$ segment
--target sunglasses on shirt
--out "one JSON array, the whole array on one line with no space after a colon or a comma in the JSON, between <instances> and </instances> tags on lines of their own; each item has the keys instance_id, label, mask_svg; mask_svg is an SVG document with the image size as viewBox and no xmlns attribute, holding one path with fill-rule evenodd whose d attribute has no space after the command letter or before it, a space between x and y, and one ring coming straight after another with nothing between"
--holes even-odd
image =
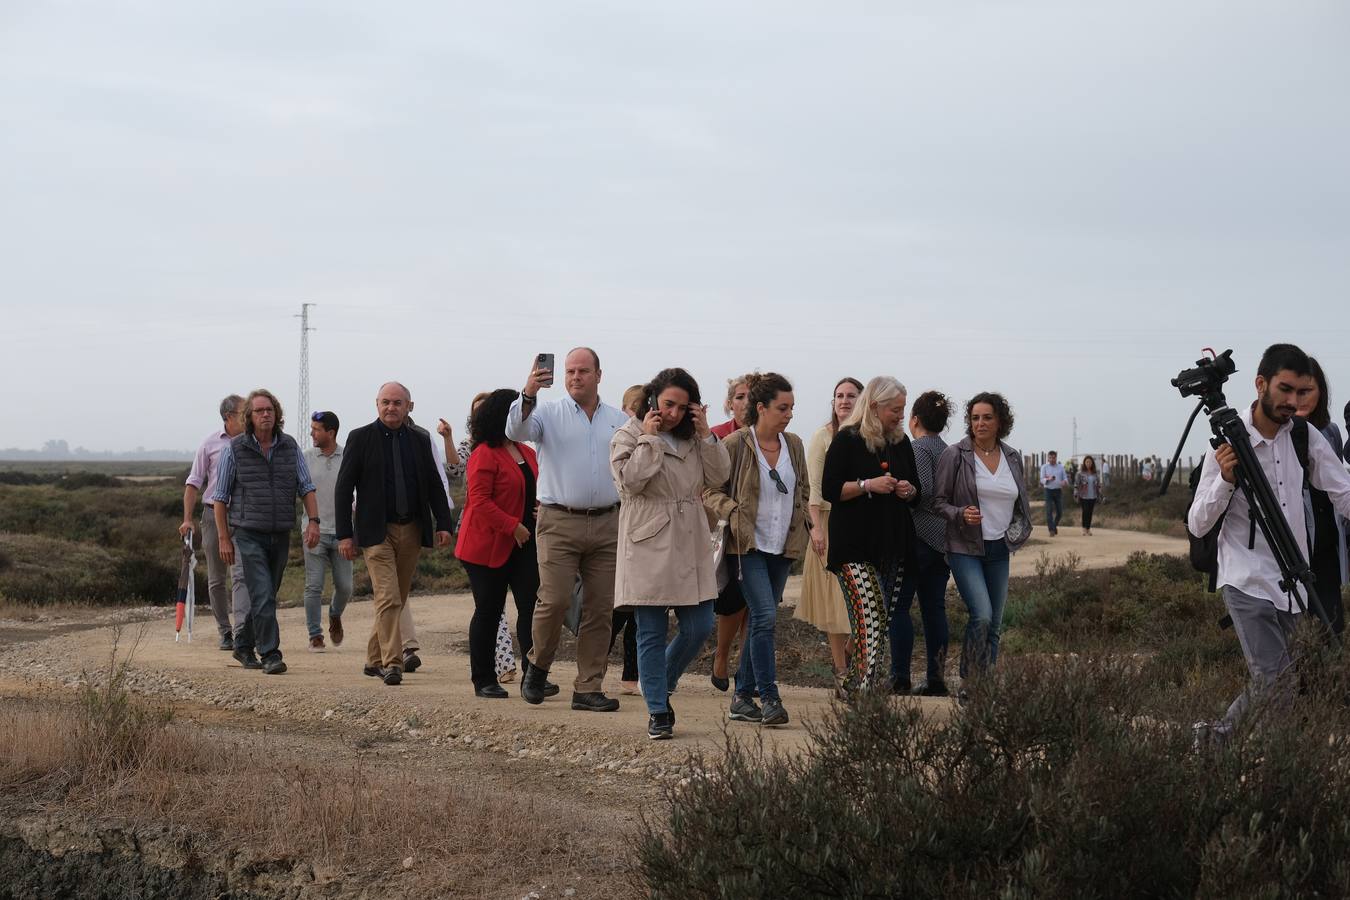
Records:
<instances>
[{"instance_id":1,"label":"sunglasses on shirt","mask_svg":"<svg viewBox=\"0 0 1350 900\"><path fill-rule=\"evenodd\" d=\"M775 468L770 468L769 473L779 492L785 494L790 493L788 488Z\"/></svg>"}]
</instances>

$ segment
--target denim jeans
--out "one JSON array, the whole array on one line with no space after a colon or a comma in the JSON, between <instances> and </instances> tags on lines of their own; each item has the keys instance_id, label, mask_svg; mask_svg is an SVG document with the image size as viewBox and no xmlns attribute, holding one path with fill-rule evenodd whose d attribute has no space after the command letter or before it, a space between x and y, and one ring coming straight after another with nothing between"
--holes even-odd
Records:
<instances>
[{"instance_id":1,"label":"denim jeans","mask_svg":"<svg viewBox=\"0 0 1350 900\"><path fill-rule=\"evenodd\" d=\"M668 711L667 698L675 689L680 677L702 649L713 629L714 623L713 601L709 600L692 606L661 607L657 606L635 606L633 610L637 633L637 664L642 693L650 715ZM678 634L666 644L668 609L674 611L678 624Z\"/></svg>"},{"instance_id":2,"label":"denim jeans","mask_svg":"<svg viewBox=\"0 0 1350 900\"><path fill-rule=\"evenodd\" d=\"M910 613L913 600L917 593L924 632L926 655L926 677L929 682L944 682L945 661L949 637L949 629L945 603L946 588L950 571L942 554L920 540L916 544L916 561L911 570L905 572L899 591L896 609L891 612L889 632L892 650L891 673L893 684L907 684L911 681L910 670L914 640L914 628Z\"/></svg>"},{"instance_id":3,"label":"denim jeans","mask_svg":"<svg viewBox=\"0 0 1350 900\"><path fill-rule=\"evenodd\" d=\"M333 593L330 603L330 617L341 617L352 594L353 585L352 562L342 557L338 550L338 540L334 534L322 534L318 545L314 549L304 548L305 579L304 605L308 634L310 638L322 635L322 597L326 570L331 568L333 581Z\"/></svg>"},{"instance_id":4,"label":"denim jeans","mask_svg":"<svg viewBox=\"0 0 1350 900\"><path fill-rule=\"evenodd\" d=\"M1056 532L1063 514L1062 489L1045 488L1045 503L1047 526L1051 533Z\"/></svg>"},{"instance_id":5,"label":"denim jeans","mask_svg":"<svg viewBox=\"0 0 1350 900\"><path fill-rule=\"evenodd\" d=\"M948 554L948 562L955 582L969 614L960 665L962 679L982 672L996 663L1004 607L1006 603L1009 573L1009 553L1005 540L985 540L985 555L975 556L953 552Z\"/></svg>"},{"instance_id":6,"label":"denim jeans","mask_svg":"<svg viewBox=\"0 0 1350 900\"><path fill-rule=\"evenodd\" d=\"M736 693L747 698L758 688L761 701L780 700L776 679L775 636L777 605L781 601L792 561L781 554L770 554L755 550L748 554L730 557L728 564L739 574L741 590L747 605L749 618L746 642L740 656L740 663L736 676Z\"/></svg>"},{"instance_id":7,"label":"denim jeans","mask_svg":"<svg viewBox=\"0 0 1350 900\"><path fill-rule=\"evenodd\" d=\"M276 615L276 593L280 585L289 554L290 531L267 532L237 527L234 534L236 550L240 560L250 600L249 615L236 634L235 649L247 652L255 649L262 660L281 659L279 630Z\"/></svg>"}]
</instances>

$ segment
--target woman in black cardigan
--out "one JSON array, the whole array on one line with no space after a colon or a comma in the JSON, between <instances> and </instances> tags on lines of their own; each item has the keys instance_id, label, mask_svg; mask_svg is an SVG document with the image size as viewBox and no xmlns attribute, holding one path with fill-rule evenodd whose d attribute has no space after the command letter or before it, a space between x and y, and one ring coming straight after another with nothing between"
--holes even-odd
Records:
<instances>
[{"instance_id":1,"label":"woman in black cardigan","mask_svg":"<svg viewBox=\"0 0 1350 900\"><path fill-rule=\"evenodd\" d=\"M826 566L839 577L848 608L852 637L849 689L872 687L885 670L888 613L899 590L905 566L913 563L914 529L909 508L920 501L919 482L913 448L903 429L907 390L894 377L880 376L869 381L848 419L840 427L826 454L821 494L831 505Z\"/></svg>"}]
</instances>

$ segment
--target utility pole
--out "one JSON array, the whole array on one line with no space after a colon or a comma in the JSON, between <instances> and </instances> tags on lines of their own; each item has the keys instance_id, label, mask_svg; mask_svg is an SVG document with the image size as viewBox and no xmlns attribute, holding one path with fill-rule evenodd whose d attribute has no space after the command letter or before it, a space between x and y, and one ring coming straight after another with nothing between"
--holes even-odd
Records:
<instances>
[{"instance_id":1,"label":"utility pole","mask_svg":"<svg viewBox=\"0 0 1350 900\"><path fill-rule=\"evenodd\" d=\"M1078 455L1078 434L1076 416L1072 420L1072 458L1076 459Z\"/></svg>"},{"instance_id":2,"label":"utility pole","mask_svg":"<svg viewBox=\"0 0 1350 900\"><path fill-rule=\"evenodd\" d=\"M299 409L296 419L295 436L302 452L309 448L311 439L308 421L310 415L309 402L309 389L310 385L309 370L308 333L315 330L309 326L309 308L317 304L311 303L302 303L302 312L296 317L301 319L301 344L299 370Z\"/></svg>"}]
</instances>

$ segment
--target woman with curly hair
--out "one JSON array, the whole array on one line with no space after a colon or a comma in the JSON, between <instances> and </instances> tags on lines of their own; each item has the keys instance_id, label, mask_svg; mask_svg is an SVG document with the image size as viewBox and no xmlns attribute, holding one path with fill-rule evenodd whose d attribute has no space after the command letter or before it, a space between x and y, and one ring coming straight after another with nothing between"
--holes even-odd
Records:
<instances>
[{"instance_id":1,"label":"woman with curly hair","mask_svg":"<svg viewBox=\"0 0 1350 900\"><path fill-rule=\"evenodd\" d=\"M1026 543L1032 528L1021 453L1004 442L1013 427L1013 413L1006 399L999 393L981 392L966 404L967 436L945 450L939 459L934 489L934 510L947 521L945 540L949 567L969 614L959 671L963 679L982 673L996 663L1003 611L1007 595L1010 554Z\"/></svg>"}]
</instances>

